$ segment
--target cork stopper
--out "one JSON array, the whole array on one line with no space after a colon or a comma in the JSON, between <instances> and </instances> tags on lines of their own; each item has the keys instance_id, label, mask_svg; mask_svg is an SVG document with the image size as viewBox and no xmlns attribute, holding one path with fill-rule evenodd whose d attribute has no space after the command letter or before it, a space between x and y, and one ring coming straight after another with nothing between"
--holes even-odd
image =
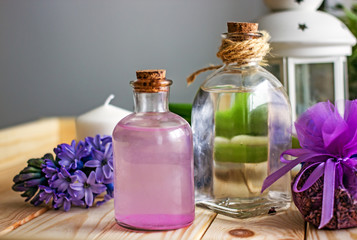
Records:
<instances>
[{"instance_id":1,"label":"cork stopper","mask_svg":"<svg viewBox=\"0 0 357 240\"><path fill-rule=\"evenodd\" d=\"M221 35L226 38L236 42L259 38L262 36L258 31L258 23L240 22L227 22L228 32L228 33Z\"/></svg>"},{"instance_id":2,"label":"cork stopper","mask_svg":"<svg viewBox=\"0 0 357 240\"><path fill-rule=\"evenodd\" d=\"M136 71L137 80L138 79L153 79L151 80L158 79L165 79L166 75L166 70L162 69L158 69L154 70L140 70Z\"/></svg>"},{"instance_id":3,"label":"cork stopper","mask_svg":"<svg viewBox=\"0 0 357 240\"><path fill-rule=\"evenodd\" d=\"M162 69L156 69L154 70L151 69L147 70L140 70L136 71L137 80L133 81L130 82L130 83L134 89L135 92L152 93L163 92L167 92L169 91L169 87L172 83L172 81L167 79L166 78L166 70Z\"/></svg>"},{"instance_id":4,"label":"cork stopper","mask_svg":"<svg viewBox=\"0 0 357 240\"><path fill-rule=\"evenodd\" d=\"M254 33L258 32L258 23L240 22L227 22L228 32L229 33Z\"/></svg>"}]
</instances>

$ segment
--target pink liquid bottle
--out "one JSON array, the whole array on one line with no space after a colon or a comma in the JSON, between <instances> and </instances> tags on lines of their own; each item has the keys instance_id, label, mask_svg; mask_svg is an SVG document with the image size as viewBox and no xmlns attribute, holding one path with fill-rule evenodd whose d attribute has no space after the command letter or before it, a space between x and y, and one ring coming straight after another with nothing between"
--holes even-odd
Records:
<instances>
[{"instance_id":1,"label":"pink liquid bottle","mask_svg":"<svg viewBox=\"0 0 357 240\"><path fill-rule=\"evenodd\" d=\"M190 225L194 219L194 209L193 154L192 132L190 126L184 119L168 111L168 103L169 87L173 82L165 78L166 70L145 70L136 72L137 80L131 82L134 92L135 112L121 120L117 125L113 132L115 188L114 193L115 217L118 224L127 228L142 230L168 230L181 228Z\"/></svg>"}]
</instances>

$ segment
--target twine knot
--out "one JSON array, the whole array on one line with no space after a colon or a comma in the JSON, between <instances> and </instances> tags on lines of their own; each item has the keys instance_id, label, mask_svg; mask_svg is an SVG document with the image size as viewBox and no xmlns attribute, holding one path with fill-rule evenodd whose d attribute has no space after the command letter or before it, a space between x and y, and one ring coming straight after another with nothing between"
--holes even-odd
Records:
<instances>
[{"instance_id":1,"label":"twine knot","mask_svg":"<svg viewBox=\"0 0 357 240\"><path fill-rule=\"evenodd\" d=\"M260 31L261 37L239 41L235 41L229 38L222 39L221 45L218 52L217 52L216 56L222 60L224 64L228 64L235 63L238 65L243 65L253 60L260 61L260 65L268 65L264 59L264 57L270 52L270 47L268 42L271 36L265 31ZM192 83L199 74L206 71L219 69L223 65L216 65L200 69L191 74L187 79L188 86Z\"/></svg>"}]
</instances>

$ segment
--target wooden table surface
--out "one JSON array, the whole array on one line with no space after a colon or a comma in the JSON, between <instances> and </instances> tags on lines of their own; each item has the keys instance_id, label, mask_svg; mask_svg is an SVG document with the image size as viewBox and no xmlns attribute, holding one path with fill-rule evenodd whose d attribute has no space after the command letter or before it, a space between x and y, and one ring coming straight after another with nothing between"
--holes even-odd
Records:
<instances>
[{"instance_id":1,"label":"wooden table surface","mask_svg":"<svg viewBox=\"0 0 357 240\"><path fill-rule=\"evenodd\" d=\"M24 201L20 194L11 190L12 179L26 164L27 159L34 157L41 157L44 153L49 152L59 143L70 142L74 137L74 118L49 118L6 129L0 130L0 227L0 239L131 239L151 239L155 240L164 239L202 239L206 240L239 239L247 239L251 240L266 239L281 240L306 239L310 240L317 239L339 239L344 240L357 239L357 228L352 229L331 231L327 230L318 230L314 227L304 222L300 214L294 206L287 211L273 215L244 219L236 219L217 214L202 208L196 208L196 217L194 223L189 227L173 231L143 232L133 231L122 228L115 223L113 205L112 200L101 206L88 209L78 208L72 208L68 213L61 210L54 210L45 206L35 207Z\"/></svg>"}]
</instances>

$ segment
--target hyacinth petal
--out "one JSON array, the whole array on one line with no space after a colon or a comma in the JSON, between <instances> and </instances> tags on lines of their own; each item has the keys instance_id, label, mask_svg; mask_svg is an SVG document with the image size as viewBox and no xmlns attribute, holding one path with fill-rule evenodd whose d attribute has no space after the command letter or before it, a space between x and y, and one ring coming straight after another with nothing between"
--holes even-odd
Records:
<instances>
[{"instance_id":1,"label":"hyacinth petal","mask_svg":"<svg viewBox=\"0 0 357 240\"><path fill-rule=\"evenodd\" d=\"M108 155L109 157L112 153L112 144L108 144L105 149L104 156L106 156L108 159Z\"/></svg>"},{"instance_id":2,"label":"hyacinth petal","mask_svg":"<svg viewBox=\"0 0 357 240\"><path fill-rule=\"evenodd\" d=\"M95 149L100 150L100 135L96 135L93 139L93 137L89 137L85 138L85 142L91 147Z\"/></svg>"},{"instance_id":3,"label":"hyacinth petal","mask_svg":"<svg viewBox=\"0 0 357 240\"><path fill-rule=\"evenodd\" d=\"M97 146L98 151L100 148L101 138L99 134L98 134L94 137L93 141L94 139L95 146Z\"/></svg>"},{"instance_id":4,"label":"hyacinth petal","mask_svg":"<svg viewBox=\"0 0 357 240\"><path fill-rule=\"evenodd\" d=\"M69 167L71 163L71 160L65 159L61 159L59 162L59 164L63 167Z\"/></svg>"},{"instance_id":5,"label":"hyacinth petal","mask_svg":"<svg viewBox=\"0 0 357 240\"><path fill-rule=\"evenodd\" d=\"M89 188L85 188L84 190L85 202L88 206L92 206L93 202L93 194L91 189Z\"/></svg>"},{"instance_id":6,"label":"hyacinth petal","mask_svg":"<svg viewBox=\"0 0 357 240\"><path fill-rule=\"evenodd\" d=\"M72 199L71 201L73 205L78 206L83 206L84 204L84 202L82 200L78 199Z\"/></svg>"},{"instance_id":7,"label":"hyacinth petal","mask_svg":"<svg viewBox=\"0 0 357 240\"><path fill-rule=\"evenodd\" d=\"M67 190L68 186L68 182L66 181L62 181L62 182L57 189L59 192L65 192L63 191Z\"/></svg>"},{"instance_id":8,"label":"hyacinth petal","mask_svg":"<svg viewBox=\"0 0 357 240\"><path fill-rule=\"evenodd\" d=\"M110 174L112 175L108 178L103 180L104 185L105 184L109 184L113 182L113 174Z\"/></svg>"},{"instance_id":9,"label":"hyacinth petal","mask_svg":"<svg viewBox=\"0 0 357 240\"><path fill-rule=\"evenodd\" d=\"M73 183L71 184L70 185L71 189L72 189L76 191L82 191L83 190L84 184L82 183Z\"/></svg>"},{"instance_id":10,"label":"hyacinth petal","mask_svg":"<svg viewBox=\"0 0 357 240\"><path fill-rule=\"evenodd\" d=\"M60 170L60 173L63 177L64 178L70 177L72 175L67 171L68 170L62 167Z\"/></svg>"},{"instance_id":11,"label":"hyacinth petal","mask_svg":"<svg viewBox=\"0 0 357 240\"><path fill-rule=\"evenodd\" d=\"M111 167L110 169L109 165L104 165L102 168L105 178L110 178L112 172L111 171Z\"/></svg>"},{"instance_id":12,"label":"hyacinth petal","mask_svg":"<svg viewBox=\"0 0 357 240\"><path fill-rule=\"evenodd\" d=\"M76 191L72 189L70 185L69 185L67 189L68 194L72 197L77 197L77 195L76 193L75 195Z\"/></svg>"},{"instance_id":13,"label":"hyacinth petal","mask_svg":"<svg viewBox=\"0 0 357 240\"><path fill-rule=\"evenodd\" d=\"M77 176L77 180L81 183L85 183L87 180L87 176L80 170L76 170L74 174Z\"/></svg>"},{"instance_id":14,"label":"hyacinth petal","mask_svg":"<svg viewBox=\"0 0 357 240\"><path fill-rule=\"evenodd\" d=\"M109 195L107 194L103 197L105 198L101 201L98 201L97 204L97 206L100 206L111 199L113 198Z\"/></svg>"},{"instance_id":15,"label":"hyacinth petal","mask_svg":"<svg viewBox=\"0 0 357 240\"><path fill-rule=\"evenodd\" d=\"M87 183L91 185L94 184L95 184L95 173L93 170L89 175L87 181Z\"/></svg>"},{"instance_id":16,"label":"hyacinth petal","mask_svg":"<svg viewBox=\"0 0 357 240\"><path fill-rule=\"evenodd\" d=\"M58 188L58 187L62 182L64 180L60 179L58 179L54 180L54 181L50 183L50 187L54 188Z\"/></svg>"},{"instance_id":17,"label":"hyacinth petal","mask_svg":"<svg viewBox=\"0 0 357 240\"><path fill-rule=\"evenodd\" d=\"M70 195L74 198L73 199L79 200L83 199L84 195L84 188L82 188L82 189L78 191L74 190L72 191L72 195Z\"/></svg>"},{"instance_id":18,"label":"hyacinth petal","mask_svg":"<svg viewBox=\"0 0 357 240\"><path fill-rule=\"evenodd\" d=\"M79 160L78 159L74 159L74 162L73 160L70 168L75 169L79 168L78 167L78 164Z\"/></svg>"},{"instance_id":19,"label":"hyacinth petal","mask_svg":"<svg viewBox=\"0 0 357 240\"><path fill-rule=\"evenodd\" d=\"M101 167L98 167L95 172L95 176L97 181L101 183L104 181L104 176L103 171Z\"/></svg>"},{"instance_id":20,"label":"hyacinth petal","mask_svg":"<svg viewBox=\"0 0 357 240\"><path fill-rule=\"evenodd\" d=\"M102 146L105 146L110 143L111 145L112 141L112 137L110 136L105 136L101 138L102 142Z\"/></svg>"},{"instance_id":21,"label":"hyacinth petal","mask_svg":"<svg viewBox=\"0 0 357 240\"><path fill-rule=\"evenodd\" d=\"M76 181L78 177L76 175L72 175L68 178L70 178L71 182L72 183Z\"/></svg>"},{"instance_id":22,"label":"hyacinth petal","mask_svg":"<svg viewBox=\"0 0 357 240\"><path fill-rule=\"evenodd\" d=\"M93 138L91 137L85 137L85 141L84 139L85 143L87 143L88 145L92 145L93 143Z\"/></svg>"},{"instance_id":23,"label":"hyacinth petal","mask_svg":"<svg viewBox=\"0 0 357 240\"><path fill-rule=\"evenodd\" d=\"M61 144L63 145L62 152L58 154L64 157L65 158L73 159L75 155L74 151L70 148L72 147L67 144ZM73 141L72 142L73 144Z\"/></svg>"},{"instance_id":24,"label":"hyacinth petal","mask_svg":"<svg viewBox=\"0 0 357 240\"><path fill-rule=\"evenodd\" d=\"M53 175L57 173L57 170L55 169L50 168L46 167L47 168L44 168L43 167L42 172L46 174L44 175L48 178L52 177Z\"/></svg>"},{"instance_id":25,"label":"hyacinth petal","mask_svg":"<svg viewBox=\"0 0 357 240\"><path fill-rule=\"evenodd\" d=\"M84 165L85 167L89 167L93 168L101 166L101 162L100 161L95 159L96 160L91 160L87 161Z\"/></svg>"},{"instance_id":26,"label":"hyacinth petal","mask_svg":"<svg viewBox=\"0 0 357 240\"><path fill-rule=\"evenodd\" d=\"M48 202L52 199L53 195L52 191L51 193L47 193L43 191L44 192L40 192L39 196L41 201L45 201L46 204L48 204Z\"/></svg>"},{"instance_id":27,"label":"hyacinth petal","mask_svg":"<svg viewBox=\"0 0 357 240\"><path fill-rule=\"evenodd\" d=\"M56 210L57 209L61 207L63 203L63 198L61 198L57 200L53 206Z\"/></svg>"},{"instance_id":28,"label":"hyacinth petal","mask_svg":"<svg viewBox=\"0 0 357 240\"><path fill-rule=\"evenodd\" d=\"M65 212L66 210L66 212L70 210L71 206L71 203L70 202L66 197L63 204L63 208Z\"/></svg>"},{"instance_id":29,"label":"hyacinth petal","mask_svg":"<svg viewBox=\"0 0 357 240\"><path fill-rule=\"evenodd\" d=\"M104 154L100 151L94 149L92 153L93 153L93 158L97 160L102 160L104 158Z\"/></svg>"},{"instance_id":30,"label":"hyacinth petal","mask_svg":"<svg viewBox=\"0 0 357 240\"><path fill-rule=\"evenodd\" d=\"M72 140L71 142L71 146L73 150L74 149L76 145L76 140Z\"/></svg>"},{"instance_id":31,"label":"hyacinth petal","mask_svg":"<svg viewBox=\"0 0 357 240\"><path fill-rule=\"evenodd\" d=\"M102 184L93 184L92 186L91 184L91 189L93 192L94 193L99 194L105 191L106 190L106 186Z\"/></svg>"},{"instance_id":32,"label":"hyacinth petal","mask_svg":"<svg viewBox=\"0 0 357 240\"><path fill-rule=\"evenodd\" d=\"M113 158L109 159L107 163L113 171L114 168L113 165Z\"/></svg>"}]
</instances>

